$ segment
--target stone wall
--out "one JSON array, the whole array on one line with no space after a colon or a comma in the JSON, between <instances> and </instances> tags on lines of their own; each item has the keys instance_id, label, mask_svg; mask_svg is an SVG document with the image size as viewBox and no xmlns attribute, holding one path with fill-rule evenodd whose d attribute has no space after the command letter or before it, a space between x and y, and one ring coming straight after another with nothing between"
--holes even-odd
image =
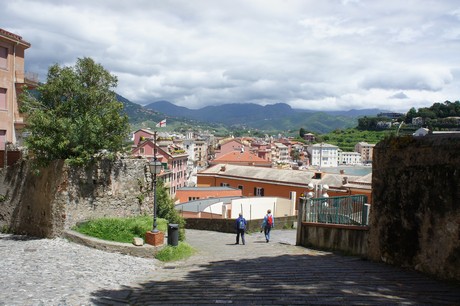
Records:
<instances>
[{"instance_id":1,"label":"stone wall","mask_svg":"<svg viewBox=\"0 0 460 306\"><path fill-rule=\"evenodd\" d=\"M314 223L310 223L302 222L298 234L299 235L297 244L306 247L332 251L343 253L349 255L359 256L365 258L367 257L368 239L369 227L365 226L354 226L334 224Z\"/></svg>"},{"instance_id":2,"label":"stone wall","mask_svg":"<svg viewBox=\"0 0 460 306\"><path fill-rule=\"evenodd\" d=\"M220 232L231 233L235 233L235 219L220 219L198 218L186 218L186 229L208 230ZM275 217L275 225L274 229L282 229L293 228L294 225L297 219L294 215L289 217ZM262 223L263 219L257 220L256 218L252 220L247 220L247 230L250 231L255 232L259 231Z\"/></svg>"},{"instance_id":3,"label":"stone wall","mask_svg":"<svg viewBox=\"0 0 460 306\"><path fill-rule=\"evenodd\" d=\"M53 237L60 236L65 229L69 229L77 223L91 218L106 217L121 217L138 215L144 213L151 213L153 204L152 199L142 194L150 183L150 177L146 165L146 161L142 159L122 159L114 161L105 160L87 168L81 168L69 167L61 161L57 161L35 174L30 170L27 162L23 161L0 171L0 229L40 237Z\"/></svg>"},{"instance_id":4,"label":"stone wall","mask_svg":"<svg viewBox=\"0 0 460 306\"><path fill-rule=\"evenodd\" d=\"M373 203L370 219L369 246L368 255L371 259L411 268L445 279L453 279L460 280L460 143L460 136L429 135L424 137L409 137L391 138L381 142L374 147L373 172Z\"/></svg>"}]
</instances>

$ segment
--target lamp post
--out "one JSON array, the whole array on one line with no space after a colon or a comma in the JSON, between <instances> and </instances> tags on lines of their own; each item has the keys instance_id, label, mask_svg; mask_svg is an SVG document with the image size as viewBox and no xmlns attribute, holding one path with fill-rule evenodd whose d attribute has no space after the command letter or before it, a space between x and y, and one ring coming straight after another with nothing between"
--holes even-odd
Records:
<instances>
[{"instance_id":1,"label":"lamp post","mask_svg":"<svg viewBox=\"0 0 460 306\"><path fill-rule=\"evenodd\" d=\"M153 159L149 164L149 168L150 172L153 177L152 181L153 187L153 224L152 233L156 233L160 230L157 229L157 221L156 214L157 210L156 199L156 195L157 175L161 173L162 164L157 159L155 154Z\"/></svg>"},{"instance_id":2,"label":"lamp post","mask_svg":"<svg viewBox=\"0 0 460 306\"><path fill-rule=\"evenodd\" d=\"M308 185L308 189L314 194L311 194L311 198L317 198L321 197L325 198L330 196L327 193L328 189L329 191L329 186L326 184L319 184L309 183Z\"/></svg>"}]
</instances>

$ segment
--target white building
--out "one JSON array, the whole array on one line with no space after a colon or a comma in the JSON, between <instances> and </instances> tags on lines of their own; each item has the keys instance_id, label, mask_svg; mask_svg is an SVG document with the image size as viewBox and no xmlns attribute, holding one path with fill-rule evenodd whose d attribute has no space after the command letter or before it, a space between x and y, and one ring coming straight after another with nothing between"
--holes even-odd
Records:
<instances>
[{"instance_id":1,"label":"white building","mask_svg":"<svg viewBox=\"0 0 460 306\"><path fill-rule=\"evenodd\" d=\"M272 162L288 163L290 160L289 152L289 148L285 145L281 143L276 142L272 144Z\"/></svg>"},{"instance_id":2,"label":"white building","mask_svg":"<svg viewBox=\"0 0 460 306\"><path fill-rule=\"evenodd\" d=\"M338 155L338 159L339 165L357 165L362 163L361 154L357 152L344 152L340 150L339 149Z\"/></svg>"},{"instance_id":3,"label":"white building","mask_svg":"<svg viewBox=\"0 0 460 306\"><path fill-rule=\"evenodd\" d=\"M336 146L324 143L320 143L322 144L318 144L312 145L307 147L307 151L309 154L310 159L310 163L312 166L327 167L338 167L338 147Z\"/></svg>"}]
</instances>

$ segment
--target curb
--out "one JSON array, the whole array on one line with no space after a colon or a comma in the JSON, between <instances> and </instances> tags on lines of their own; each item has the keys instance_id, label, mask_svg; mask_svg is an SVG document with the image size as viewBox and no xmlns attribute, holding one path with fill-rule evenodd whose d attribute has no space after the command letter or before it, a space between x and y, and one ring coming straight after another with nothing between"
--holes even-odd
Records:
<instances>
[{"instance_id":1,"label":"curb","mask_svg":"<svg viewBox=\"0 0 460 306\"><path fill-rule=\"evenodd\" d=\"M162 249L165 244L161 246L157 247L146 244L142 246L136 246L129 243L125 243L113 242L87 236L72 230L67 230L63 233L62 237L67 239L75 243L97 249L108 252L116 253L120 253L126 255L144 258L149 258L153 259L158 251Z\"/></svg>"}]
</instances>

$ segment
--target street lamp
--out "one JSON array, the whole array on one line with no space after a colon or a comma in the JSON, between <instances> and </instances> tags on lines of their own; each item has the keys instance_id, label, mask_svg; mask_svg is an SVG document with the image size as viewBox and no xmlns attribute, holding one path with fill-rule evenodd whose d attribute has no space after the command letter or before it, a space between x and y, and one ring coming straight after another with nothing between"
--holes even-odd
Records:
<instances>
[{"instance_id":1,"label":"street lamp","mask_svg":"<svg viewBox=\"0 0 460 306\"><path fill-rule=\"evenodd\" d=\"M152 159L149 163L149 168L150 172L153 177L152 181L153 187L153 226L152 233L158 233L159 231L157 228L157 222L156 213L157 209L156 200L156 193L157 175L160 174L162 167L162 163L157 160L156 153L156 136L154 140L155 144L153 161Z\"/></svg>"},{"instance_id":2,"label":"street lamp","mask_svg":"<svg viewBox=\"0 0 460 306\"><path fill-rule=\"evenodd\" d=\"M308 189L315 193L313 193L311 196L312 197L317 198L321 197L325 198L330 196L327 193L328 189L329 191L329 186L326 184L317 184L309 183L308 185Z\"/></svg>"}]
</instances>

